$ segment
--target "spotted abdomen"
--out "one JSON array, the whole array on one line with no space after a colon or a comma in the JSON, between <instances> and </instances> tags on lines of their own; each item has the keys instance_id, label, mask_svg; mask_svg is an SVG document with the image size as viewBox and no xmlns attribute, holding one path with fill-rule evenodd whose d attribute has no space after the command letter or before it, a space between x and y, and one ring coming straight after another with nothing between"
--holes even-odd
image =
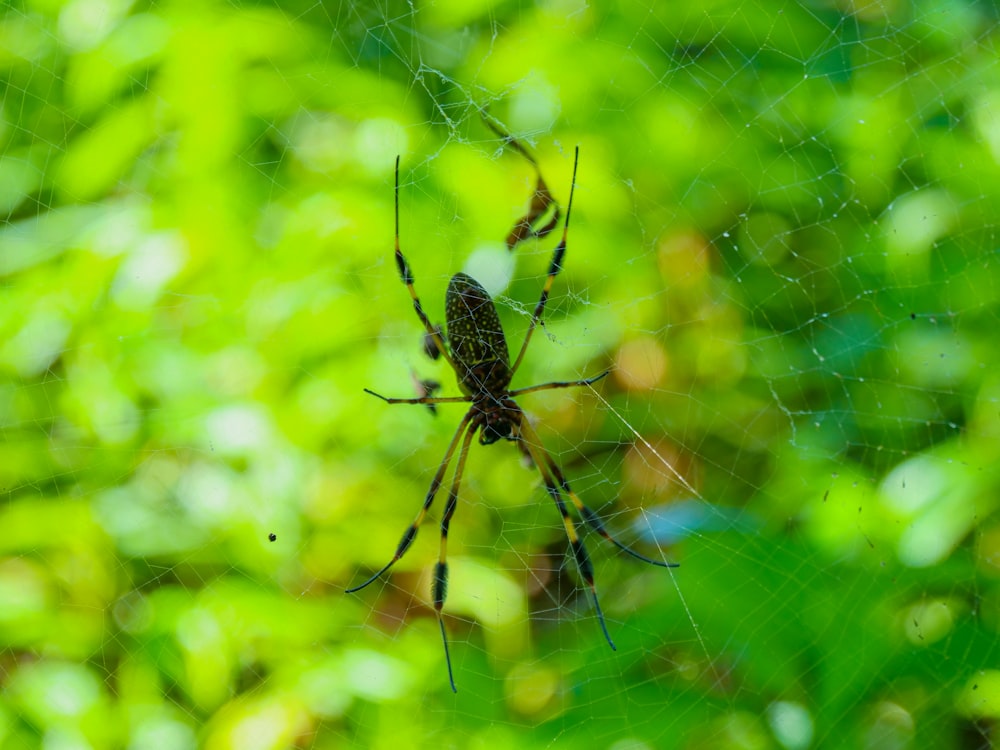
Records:
<instances>
[{"instance_id":1,"label":"spotted abdomen","mask_svg":"<svg viewBox=\"0 0 1000 750\"><path fill-rule=\"evenodd\" d=\"M475 395L484 393L498 394L506 390L511 378L508 348L496 308L488 293L478 282L466 274L460 273L452 277L446 293L446 313L447 337L452 356L457 366L459 385L466 394Z\"/></svg>"}]
</instances>

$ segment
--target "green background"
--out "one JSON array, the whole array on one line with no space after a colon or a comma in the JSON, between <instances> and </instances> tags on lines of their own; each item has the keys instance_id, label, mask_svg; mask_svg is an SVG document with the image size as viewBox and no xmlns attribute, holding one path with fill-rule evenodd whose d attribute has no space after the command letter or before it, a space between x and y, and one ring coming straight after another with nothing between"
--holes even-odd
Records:
<instances>
[{"instance_id":1,"label":"green background","mask_svg":"<svg viewBox=\"0 0 1000 750\"><path fill-rule=\"evenodd\" d=\"M159 2L34 0L5 4L0 25L0 589L0 745L13 748L828 748L988 747L1000 712L1000 378L999 374L1000 67L995 9L990 3L578 2ZM533 170L482 124L485 112L531 147L557 200L566 201L575 145L581 154L567 260L515 386L613 372L593 388L526 395L521 401L577 491L625 543L682 566L669 572L622 556L595 534L587 537L615 653L605 643L570 558L557 512L512 445L473 446L450 539L451 585L445 614L459 694L450 693L428 583L437 552L439 502L413 548L389 576L354 596L343 593L387 561L440 461L463 407L386 406L362 392L414 396L413 378L435 377L454 396L453 374L421 354L421 329L392 260L392 160L401 154L401 237L428 313L439 322L449 276L467 270L493 290L513 350L521 343L556 237L506 252L500 243L534 189Z\"/></svg>"}]
</instances>

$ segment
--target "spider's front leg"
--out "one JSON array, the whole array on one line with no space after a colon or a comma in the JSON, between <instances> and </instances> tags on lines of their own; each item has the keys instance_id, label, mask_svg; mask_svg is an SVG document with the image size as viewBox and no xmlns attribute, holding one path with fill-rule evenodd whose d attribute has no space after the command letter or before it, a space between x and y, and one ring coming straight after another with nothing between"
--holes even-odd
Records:
<instances>
[{"instance_id":1,"label":"spider's front leg","mask_svg":"<svg viewBox=\"0 0 1000 750\"><path fill-rule=\"evenodd\" d=\"M442 611L447 592L448 567L447 562L447 540L450 523L456 508L459 488L470 444L474 434L479 427L478 421L474 421L472 426L467 432L457 459L456 468L445 509L441 522L440 558L435 567L432 594L433 604L440 628L445 654L451 690L457 693L457 688L455 683Z\"/></svg>"},{"instance_id":2,"label":"spider's front leg","mask_svg":"<svg viewBox=\"0 0 1000 750\"><path fill-rule=\"evenodd\" d=\"M411 525L404 532L390 561L372 576L359 585L346 589L345 593L353 593L365 588L387 572L409 549L416 537L419 527L431 506L459 441L473 417L471 409L462 420L431 483L422 506ZM417 403L427 403L421 400L410 400Z\"/></svg>"},{"instance_id":3,"label":"spider's front leg","mask_svg":"<svg viewBox=\"0 0 1000 750\"><path fill-rule=\"evenodd\" d=\"M524 415L520 431L522 451L527 450L532 459L537 463L539 454L544 462L544 468L540 467L540 471L546 481L558 486L570 499L580 516L590 528L622 551L637 559L653 565L669 568L679 567L679 563L667 562L650 558L638 552L611 535L600 518L591 508L584 504L577 494L572 490L568 481L556 462L549 453L541 444L536 432ZM583 381L550 383L513 391L511 395L541 390L578 385L589 385L607 375L608 370L597 376Z\"/></svg>"},{"instance_id":4,"label":"spider's front leg","mask_svg":"<svg viewBox=\"0 0 1000 750\"><path fill-rule=\"evenodd\" d=\"M546 459L548 455L522 411L519 427L520 442L529 453L543 480L547 492L554 502L561 515L566 535L570 543L580 574L590 591L595 610L603 633L612 650L617 650L610 636L596 590L593 565L585 545L579 535L562 497L556 480L552 474Z\"/></svg>"}]
</instances>

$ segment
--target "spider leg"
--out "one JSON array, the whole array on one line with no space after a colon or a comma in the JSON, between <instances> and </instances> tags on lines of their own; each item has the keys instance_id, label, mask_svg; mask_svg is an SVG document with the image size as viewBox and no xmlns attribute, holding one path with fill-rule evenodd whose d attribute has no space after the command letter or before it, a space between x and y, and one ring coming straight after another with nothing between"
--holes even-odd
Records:
<instances>
[{"instance_id":1,"label":"spider leg","mask_svg":"<svg viewBox=\"0 0 1000 750\"><path fill-rule=\"evenodd\" d=\"M593 565L583 541L579 536L549 466L547 459L548 454L541 445L536 434L529 424L526 416L522 412L520 423L521 441L528 449L542 477L548 493L556 505L562 517L564 528L581 575L590 590L595 610L603 633L612 650L617 650L607 628L603 612L600 606L595 586ZM523 439L526 432L528 439Z\"/></svg>"},{"instance_id":2,"label":"spider leg","mask_svg":"<svg viewBox=\"0 0 1000 750\"><path fill-rule=\"evenodd\" d=\"M471 410L462 420L429 487L423 505L412 524L404 532L392 558L385 566L361 584L345 590L345 593L353 593L365 588L376 580L391 568L409 549L416 537L419 527L431 505L442 481L445 472L458 444L460 438L465 431L473 415ZM465 445L469 442L468 436Z\"/></svg>"},{"instance_id":3,"label":"spider leg","mask_svg":"<svg viewBox=\"0 0 1000 750\"><path fill-rule=\"evenodd\" d=\"M548 274L522 346L511 370L512 376L517 370L524 356L534 330L543 313L554 279L561 269L563 260L566 250L568 229L575 187L579 150L578 146L575 151L573 174L570 193L562 236L555 250L548 270Z\"/></svg>"},{"instance_id":4,"label":"spider leg","mask_svg":"<svg viewBox=\"0 0 1000 750\"><path fill-rule=\"evenodd\" d=\"M560 209L543 177L538 163L528 150L516 139L483 115L485 124L508 145L516 151L534 167L536 175L536 188L532 196L527 214L517 221L506 238L507 250L512 250L521 242L530 237L541 239L548 235L558 224L560 217ZM555 207L551 217L541 226L536 228L536 224L545 219L550 207Z\"/></svg>"},{"instance_id":5,"label":"spider leg","mask_svg":"<svg viewBox=\"0 0 1000 750\"><path fill-rule=\"evenodd\" d=\"M513 397L524 394L544 390L583 386L588 386L600 380L609 374L610 370L607 370L590 378L574 381L559 381L546 383L513 390L508 392L508 396Z\"/></svg>"},{"instance_id":6,"label":"spider leg","mask_svg":"<svg viewBox=\"0 0 1000 750\"><path fill-rule=\"evenodd\" d=\"M533 455L537 453L543 457L550 477L554 479L565 494L569 497L582 518L589 527L624 552L638 559L650 564L667 568L679 567L679 563L670 563L652 559L634 550L630 547L619 541L608 532L603 522L595 512L581 501L579 497L572 489L558 465L541 443L537 433L524 416L522 422L522 434L526 436L526 440L522 439L531 451L534 445Z\"/></svg>"},{"instance_id":7,"label":"spider leg","mask_svg":"<svg viewBox=\"0 0 1000 750\"><path fill-rule=\"evenodd\" d=\"M585 505L571 488L558 466L547 451L543 447L541 451L544 456L550 471L557 481L562 489L570 498L579 513L590 528L624 552L638 559L650 564L667 568L674 568L679 567L679 563L670 563L652 559L634 550L609 534L600 518L592 509Z\"/></svg>"},{"instance_id":8,"label":"spider leg","mask_svg":"<svg viewBox=\"0 0 1000 750\"><path fill-rule=\"evenodd\" d=\"M445 346L440 327L432 325L423 308L414 286L414 278L411 269L400 248L399 235L399 156L397 155L395 163L395 227L394 242L396 263L401 279L406 286L413 302L414 310L437 349L453 369L458 372L454 360Z\"/></svg>"},{"instance_id":9,"label":"spider leg","mask_svg":"<svg viewBox=\"0 0 1000 750\"><path fill-rule=\"evenodd\" d=\"M365 392L391 404L431 404L468 402L472 400L471 397L431 397L409 398L394 398L386 397L365 387Z\"/></svg>"},{"instance_id":10,"label":"spider leg","mask_svg":"<svg viewBox=\"0 0 1000 750\"><path fill-rule=\"evenodd\" d=\"M453 692L457 693L450 656L442 611L447 591L448 568L446 559L447 553L447 541L449 526L457 505L458 491L471 441L479 426L478 420L466 433L458 457L452 482L441 523L441 535L439 560L435 566L432 593L434 607L440 628L445 653L450 685Z\"/></svg>"}]
</instances>

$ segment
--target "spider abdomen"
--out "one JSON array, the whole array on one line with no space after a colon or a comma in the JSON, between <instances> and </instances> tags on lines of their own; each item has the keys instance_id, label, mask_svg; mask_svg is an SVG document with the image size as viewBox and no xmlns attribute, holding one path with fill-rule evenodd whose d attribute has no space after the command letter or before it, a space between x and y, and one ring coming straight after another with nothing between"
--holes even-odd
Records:
<instances>
[{"instance_id":1,"label":"spider abdomen","mask_svg":"<svg viewBox=\"0 0 1000 750\"><path fill-rule=\"evenodd\" d=\"M505 392L511 380L510 360L506 340L495 305L487 292L476 280L464 273L458 273L451 278L446 295L446 311L447 339L456 367L460 388L468 395L487 393L497 395Z\"/></svg>"}]
</instances>

